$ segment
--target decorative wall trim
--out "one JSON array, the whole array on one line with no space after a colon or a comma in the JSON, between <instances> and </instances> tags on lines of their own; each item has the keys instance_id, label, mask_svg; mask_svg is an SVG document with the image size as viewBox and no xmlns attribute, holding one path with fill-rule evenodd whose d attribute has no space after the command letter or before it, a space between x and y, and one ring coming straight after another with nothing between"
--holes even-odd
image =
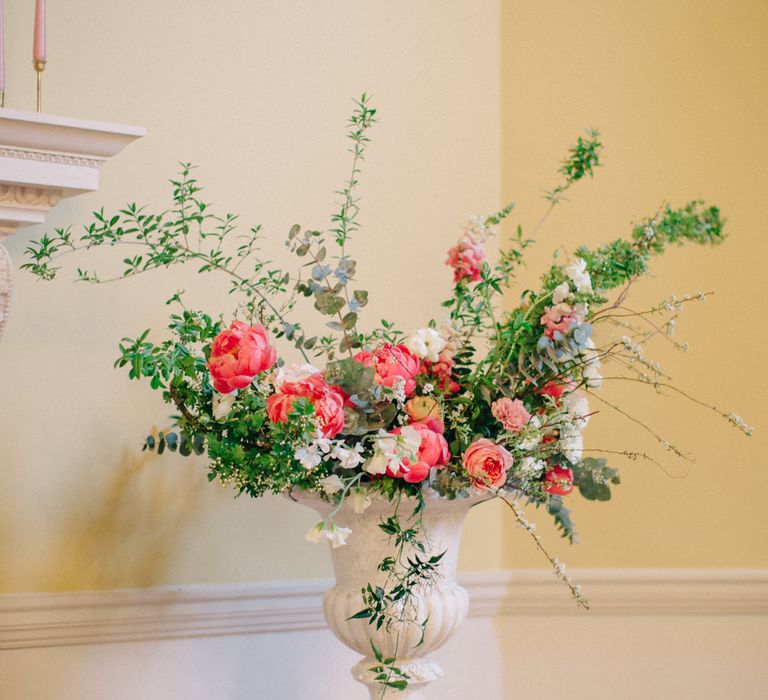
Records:
<instances>
[{"instance_id":1,"label":"decorative wall trim","mask_svg":"<svg viewBox=\"0 0 768 700\"><path fill-rule=\"evenodd\" d=\"M106 160L105 158L89 158L76 155L15 148L3 146L0 149L0 158L9 158L80 166L94 168L100 168Z\"/></svg>"},{"instance_id":2,"label":"decorative wall trim","mask_svg":"<svg viewBox=\"0 0 768 700\"><path fill-rule=\"evenodd\" d=\"M11 649L222 636L319 629L325 626L321 606L323 592L332 584L326 580L304 580L300 581L192 585L129 590L59 593L15 594L0 596L0 649ZM521 570L464 574L459 581L470 592L470 617L518 615L768 615L768 569L586 569L571 572L593 604L590 613L577 608L570 599L566 588L545 570Z\"/></svg>"}]
</instances>

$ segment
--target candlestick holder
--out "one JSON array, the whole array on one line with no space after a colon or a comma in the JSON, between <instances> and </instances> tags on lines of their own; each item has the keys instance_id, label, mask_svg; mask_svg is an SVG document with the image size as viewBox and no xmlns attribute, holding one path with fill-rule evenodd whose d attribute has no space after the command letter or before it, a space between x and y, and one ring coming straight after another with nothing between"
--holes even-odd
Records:
<instances>
[{"instance_id":1,"label":"candlestick holder","mask_svg":"<svg viewBox=\"0 0 768 700\"><path fill-rule=\"evenodd\" d=\"M42 97L42 75L46 65L46 60L34 60L33 63L37 79L37 88L36 111L41 113Z\"/></svg>"}]
</instances>

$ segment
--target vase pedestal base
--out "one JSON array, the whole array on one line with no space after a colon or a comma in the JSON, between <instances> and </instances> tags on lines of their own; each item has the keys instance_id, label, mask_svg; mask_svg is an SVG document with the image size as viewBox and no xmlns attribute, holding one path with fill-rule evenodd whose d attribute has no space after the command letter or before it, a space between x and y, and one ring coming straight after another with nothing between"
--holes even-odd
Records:
<instances>
[{"instance_id":1,"label":"vase pedestal base","mask_svg":"<svg viewBox=\"0 0 768 700\"><path fill-rule=\"evenodd\" d=\"M389 687L385 687L375 679L376 674L370 671L370 668L381 665L373 658L365 657L352 668L352 674L355 679L368 687L371 700L381 700L382 696L386 699L397 700L422 700L426 697L424 691L429 683L442 677L443 671L439 664L429 658L418 658L411 660L397 660L397 667L409 676L407 689L400 691Z\"/></svg>"}]
</instances>

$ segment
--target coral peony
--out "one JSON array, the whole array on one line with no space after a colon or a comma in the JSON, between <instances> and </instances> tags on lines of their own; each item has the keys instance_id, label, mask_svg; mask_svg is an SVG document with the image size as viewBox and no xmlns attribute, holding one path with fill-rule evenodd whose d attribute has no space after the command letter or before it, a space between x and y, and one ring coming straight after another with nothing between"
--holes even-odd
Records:
<instances>
[{"instance_id":1,"label":"coral peony","mask_svg":"<svg viewBox=\"0 0 768 700\"><path fill-rule=\"evenodd\" d=\"M519 399L512 399L505 397L494 402L491 407L492 414L503 426L507 430L517 433L529 422L531 415L525 408L523 402Z\"/></svg>"},{"instance_id":2,"label":"coral peony","mask_svg":"<svg viewBox=\"0 0 768 700\"><path fill-rule=\"evenodd\" d=\"M481 489L497 488L503 486L506 480L506 473L512 464L512 455L503 447L486 438L479 438L465 452L463 458L463 464L474 486Z\"/></svg>"},{"instance_id":3,"label":"coral peony","mask_svg":"<svg viewBox=\"0 0 768 700\"><path fill-rule=\"evenodd\" d=\"M454 272L454 282L459 283L463 278L475 282L481 279L482 264L485 258L485 252L483 246L478 242L468 237L463 237L455 246L449 249L446 264L453 268Z\"/></svg>"},{"instance_id":4,"label":"coral peony","mask_svg":"<svg viewBox=\"0 0 768 700\"><path fill-rule=\"evenodd\" d=\"M408 483L418 483L427 478L431 468L439 468L447 464L451 456L447 442L442 434L442 424L436 420L412 422L408 427L417 430L421 437L421 442L416 455L417 462L413 463L407 458L403 459L396 472L388 468L387 472L390 476L402 478ZM397 428L391 431L394 435L400 434L401 428Z\"/></svg>"},{"instance_id":5,"label":"coral peony","mask_svg":"<svg viewBox=\"0 0 768 700\"><path fill-rule=\"evenodd\" d=\"M220 332L213 341L207 366L211 374L215 389L222 394L226 394L249 385L254 376L269 369L276 363L276 349L270 345L266 329L260 325L250 326L240 321L234 321L227 330Z\"/></svg>"},{"instance_id":6,"label":"coral peony","mask_svg":"<svg viewBox=\"0 0 768 700\"><path fill-rule=\"evenodd\" d=\"M545 489L548 493L555 495L567 495L573 491L574 474L572 470L558 465L553 467L546 472L545 479L546 484Z\"/></svg>"},{"instance_id":7,"label":"coral peony","mask_svg":"<svg viewBox=\"0 0 768 700\"><path fill-rule=\"evenodd\" d=\"M327 385L320 374L314 374L296 382L287 382L282 385L280 390L267 399L267 412L270 419L274 423L287 421L293 407L294 400L298 398L306 398L313 406L318 427L324 438L332 438L339 434L344 428L344 413L345 395L336 387Z\"/></svg>"},{"instance_id":8,"label":"coral peony","mask_svg":"<svg viewBox=\"0 0 768 700\"><path fill-rule=\"evenodd\" d=\"M363 351L358 352L354 357L356 361L375 369L375 380L379 385L392 388L400 380L404 380L404 391L406 396L412 395L415 389L416 383L415 378L422 371L421 360L404 345L396 345L386 344L372 352Z\"/></svg>"}]
</instances>

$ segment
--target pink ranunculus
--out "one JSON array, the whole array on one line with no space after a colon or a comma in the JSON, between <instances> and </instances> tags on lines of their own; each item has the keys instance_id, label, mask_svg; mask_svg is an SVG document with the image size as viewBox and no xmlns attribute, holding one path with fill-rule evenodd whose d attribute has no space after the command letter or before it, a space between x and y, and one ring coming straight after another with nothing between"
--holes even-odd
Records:
<instances>
[{"instance_id":1,"label":"pink ranunculus","mask_svg":"<svg viewBox=\"0 0 768 700\"><path fill-rule=\"evenodd\" d=\"M463 464L474 486L486 490L503 486L506 480L506 474L512 463L512 455L503 447L486 438L480 438L467 448L463 457Z\"/></svg>"},{"instance_id":2,"label":"pink ranunculus","mask_svg":"<svg viewBox=\"0 0 768 700\"><path fill-rule=\"evenodd\" d=\"M574 478L574 474L572 469L556 465L547 471L545 477L546 484L545 489L548 493L555 495L569 495L573 490Z\"/></svg>"},{"instance_id":3,"label":"pink ranunculus","mask_svg":"<svg viewBox=\"0 0 768 700\"><path fill-rule=\"evenodd\" d=\"M454 283L458 283L465 278L473 282L477 281L481 278L482 264L485 258L485 251L482 245L468 237L462 237L455 246L449 249L446 264L453 268L454 272Z\"/></svg>"},{"instance_id":4,"label":"pink ranunculus","mask_svg":"<svg viewBox=\"0 0 768 700\"><path fill-rule=\"evenodd\" d=\"M276 363L276 349L270 345L266 329L260 325L250 326L240 321L234 321L227 330L222 331L214 338L207 366L211 374L215 389L220 393L225 394L248 386L256 375L269 369Z\"/></svg>"},{"instance_id":5,"label":"pink ranunculus","mask_svg":"<svg viewBox=\"0 0 768 700\"><path fill-rule=\"evenodd\" d=\"M375 382L382 386L393 387L398 380L404 379L404 389L406 396L412 395L416 385L416 377L422 370L421 360L404 345L397 345L385 344L372 352L360 351L353 357L356 361L375 369Z\"/></svg>"},{"instance_id":6,"label":"pink ranunculus","mask_svg":"<svg viewBox=\"0 0 768 700\"><path fill-rule=\"evenodd\" d=\"M391 476L400 478L409 483L418 483L427 478L431 468L440 468L446 465L450 459L450 453L448 444L442 434L442 422L436 419L430 419L423 421L415 421L408 426L418 431L421 436L421 442L416 455L416 462L412 463L407 458L403 460L401 468L394 472L388 469L387 473ZM401 428L396 428L390 432L396 435L400 434Z\"/></svg>"},{"instance_id":7,"label":"pink ranunculus","mask_svg":"<svg viewBox=\"0 0 768 700\"><path fill-rule=\"evenodd\" d=\"M326 384L321 375L313 375L306 379L296 382L284 383L280 390L267 398L267 412L270 419L274 423L287 421L292 410L294 401L299 398L306 398L313 406L318 427L323 436L327 438L333 438L341 432L344 426L344 410L345 396L337 387Z\"/></svg>"},{"instance_id":8,"label":"pink ranunculus","mask_svg":"<svg viewBox=\"0 0 768 700\"><path fill-rule=\"evenodd\" d=\"M529 422L531 415L525 408L523 402L519 399L512 399L505 397L494 402L491 407L492 415L499 420L505 429L517 433Z\"/></svg>"}]
</instances>

